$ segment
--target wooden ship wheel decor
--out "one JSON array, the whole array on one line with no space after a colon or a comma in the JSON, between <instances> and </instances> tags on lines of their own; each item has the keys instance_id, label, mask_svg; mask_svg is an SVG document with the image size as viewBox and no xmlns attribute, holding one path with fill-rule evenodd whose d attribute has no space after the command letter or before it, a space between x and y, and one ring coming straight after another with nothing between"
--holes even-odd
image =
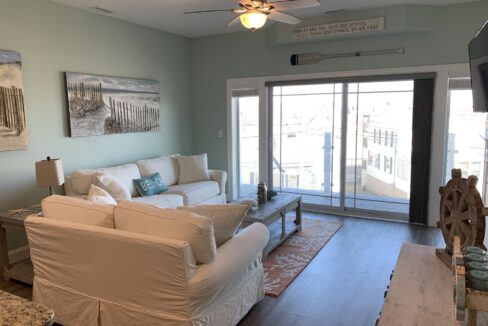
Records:
<instances>
[{"instance_id":1,"label":"wooden ship wheel decor","mask_svg":"<svg viewBox=\"0 0 488 326\"><path fill-rule=\"evenodd\" d=\"M452 264L453 242L455 236L460 237L461 249L470 246L476 246L486 250L486 248L483 243L485 232L485 218L488 214L488 208L484 207L481 197L476 187L478 180L477 176L470 176L467 178L462 178L462 173L460 169L453 169L451 172L451 178L444 187L439 187L439 192L441 196L440 207L440 220L438 224L442 232L446 245L446 249L437 249L435 254L450 268Z\"/></svg>"}]
</instances>

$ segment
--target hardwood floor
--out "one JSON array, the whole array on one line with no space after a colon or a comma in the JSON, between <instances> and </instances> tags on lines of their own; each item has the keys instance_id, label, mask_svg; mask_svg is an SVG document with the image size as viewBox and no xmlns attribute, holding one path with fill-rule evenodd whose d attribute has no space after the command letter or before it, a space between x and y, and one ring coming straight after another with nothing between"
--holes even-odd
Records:
<instances>
[{"instance_id":1,"label":"hardwood floor","mask_svg":"<svg viewBox=\"0 0 488 326\"><path fill-rule=\"evenodd\" d=\"M348 325L374 325L384 301L383 295L386 287L389 283L389 276L395 265L402 243L407 242L443 247L442 237L438 229L401 223L345 217L338 217L314 213L304 213L304 218L317 218L342 221L344 225L298 277L290 285L278 299L267 297L253 308L245 318L240 322L240 326L270 325L274 326L299 325ZM15 282L0 283L0 289L28 298L31 296L31 287Z\"/></svg>"},{"instance_id":2,"label":"hardwood floor","mask_svg":"<svg viewBox=\"0 0 488 326\"><path fill-rule=\"evenodd\" d=\"M407 242L443 247L443 239L438 229L400 223L345 217L334 217L321 214L305 213L305 217L341 220L344 225L334 236L300 275L296 278L278 299L267 297L253 308L247 316L241 321L240 326L257 325L283 326L288 325L335 325L374 325L384 301L383 294L389 282L389 276L396 263L402 243Z\"/></svg>"}]
</instances>

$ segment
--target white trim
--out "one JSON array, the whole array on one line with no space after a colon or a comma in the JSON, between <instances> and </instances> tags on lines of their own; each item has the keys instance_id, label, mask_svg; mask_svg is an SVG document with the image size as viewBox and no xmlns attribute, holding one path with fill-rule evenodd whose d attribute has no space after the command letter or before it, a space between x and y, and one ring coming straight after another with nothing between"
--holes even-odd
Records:
<instances>
[{"instance_id":1,"label":"white trim","mask_svg":"<svg viewBox=\"0 0 488 326\"><path fill-rule=\"evenodd\" d=\"M25 245L25 246L20 247L9 251L8 254L9 263L12 264L30 257L30 249L29 245Z\"/></svg>"},{"instance_id":2,"label":"white trim","mask_svg":"<svg viewBox=\"0 0 488 326\"><path fill-rule=\"evenodd\" d=\"M433 118L430 173L429 188L429 205L428 210L429 214L428 223L431 226L435 226L438 219L438 205L440 198L438 192L438 187L444 184L446 150L447 142L447 104L448 78L452 77L469 76L469 64L451 64L449 65L440 65L394 68L371 69L348 71L325 72L305 74L283 75L258 77L244 78L232 78L227 80L228 129L229 185L229 189L233 188L233 180L231 176L234 172L233 165L232 144L231 95L230 91L234 88L245 88L251 86L259 89L261 94L265 83L275 81L338 78L369 76L437 72L434 105L434 116Z\"/></svg>"}]
</instances>

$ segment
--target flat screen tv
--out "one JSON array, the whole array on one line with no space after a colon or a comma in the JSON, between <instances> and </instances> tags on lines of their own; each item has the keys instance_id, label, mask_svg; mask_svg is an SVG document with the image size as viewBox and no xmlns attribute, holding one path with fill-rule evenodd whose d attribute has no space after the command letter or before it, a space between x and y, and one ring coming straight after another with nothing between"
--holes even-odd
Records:
<instances>
[{"instance_id":1,"label":"flat screen tv","mask_svg":"<svg viewBox=\"0 0 488 326\"><path fill-rule=\"evenodd\" d=\"M473 95L473 107L475 112L488 112L488 21L487 21L469 45L469 53L470 61L471 79Z\"/></svg>"}]
</instances>

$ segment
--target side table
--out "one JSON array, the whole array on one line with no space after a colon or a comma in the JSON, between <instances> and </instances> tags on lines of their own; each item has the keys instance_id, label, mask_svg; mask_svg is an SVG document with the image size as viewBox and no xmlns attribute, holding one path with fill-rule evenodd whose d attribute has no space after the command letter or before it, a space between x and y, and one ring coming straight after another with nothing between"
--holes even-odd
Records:
<instances>
[{"instance_id":1,"label":"side table","mask_svg":"<svg viewBox=\"0 0 488 326\"><path fill-rule=\"evenodd\" d=\"M7 239L6 236L6 228L13 228L22 230L25 232L24 222L27 217L33 214L37 214L41 212L40 206L34 206L29 208L13 210L4 212L0 212L0 277L4 280L14 279L28 284L32 284L33 278L33 268L30 260L24 260L11 264L9 260Z\"/></svg>"},{"instance_id":2,"label":"side table","mask_svg":"<svg viewBox=\"0 0 488 326\"><path fill-rule=\"evenodd\" d=\"M0 290L0 325L7 326L27 325L38 326L49 326L54 324L55 319L53 310L45 307L37 303L29 301L15 295Z\"/></svg>"}]
</instances>

